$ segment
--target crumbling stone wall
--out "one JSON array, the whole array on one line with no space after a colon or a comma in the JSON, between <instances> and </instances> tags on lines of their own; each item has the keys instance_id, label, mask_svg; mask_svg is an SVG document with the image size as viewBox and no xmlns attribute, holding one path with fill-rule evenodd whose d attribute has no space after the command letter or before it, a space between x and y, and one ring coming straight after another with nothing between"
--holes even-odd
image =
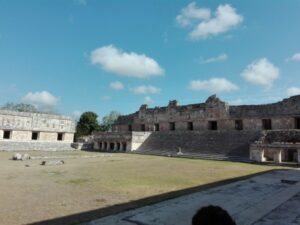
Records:
<instances>
[{"instance_id":1,"label":"crumbling stone wall","mask_svg":"<svg viewBox=\"0 0 300 225\"><path fill-rule=\"evenodd\" d=\"M181 106L175 101L170 101L168 106L162 107L148 108L147 105L142 105L138 111L129 115L119 117L119 118L113 127L113 131L125 132L129 130L129 126L134 131L154 131L157 123L159 126L159 131L166 131L170 130L170 122L175 123L175 130L188 130L188 122L193 122L193 130L209 130L209 121L217 121L217 130L236 130L235 120L242 120L243 130L259 131L264 129L262 121L264 119L271 119L271 129L295 129L295 119L300 117L300 96L294 96L276 103L261 105L252 105L230 106L214 95L209 97L205 103L194 104Z\"/></svg>"}]
</instances>

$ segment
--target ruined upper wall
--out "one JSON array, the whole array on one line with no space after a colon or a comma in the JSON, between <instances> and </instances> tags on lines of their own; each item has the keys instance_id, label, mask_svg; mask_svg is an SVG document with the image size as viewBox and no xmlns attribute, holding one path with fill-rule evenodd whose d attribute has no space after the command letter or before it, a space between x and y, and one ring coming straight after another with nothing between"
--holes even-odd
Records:
<instances>
[{"instance_id":1,"label":"ruined upper wall","mask_svg":"<svg viewBox=\"0 0 300 225\"><path fill-rule=\"evenodd\" d=\"M259 105L250 105L230 106L229 109L230 117L235 118L249 118L253 117L260 118L270 117L291 116L300 116L300 95L296 95L298 96L293 96L289 98L283 99L283 100L276 103Z\"/></svg>"},{"instance_id":2,"label":"ruined upper wall","mask_svg":"<svg viewBox=\"0 0 300 225\"><path fill-rule=\"evenodd\" d=\"M250 105L230 106L226 103L222 101L214 95L208 98L205 103L192 104L180 106L176 101L170 101L168 106L162 107L148 108L147 105L142 105L138 111L132 114L124 116L120 116L115 125L135 124L144 123L150 123L186 121L205 120L233 119L254 118L265 118L287 116L300 116L300 95L288 98L276 103L260 105Z\"/></svg>"},{"instance_id":3,"label":"ruined upper wall","mask_svg":"<svg viewBox=\"0 0 300 225\"><path fill-rule=\"evenodd\" d=\"M75 124L73 120L68 117L58 115L38 113L20 112L10 111L4 110L0 110L0 129L5 130L5 129L12 130L38 131L59 132L75 133Z\"/></svg>"}]
</instances>

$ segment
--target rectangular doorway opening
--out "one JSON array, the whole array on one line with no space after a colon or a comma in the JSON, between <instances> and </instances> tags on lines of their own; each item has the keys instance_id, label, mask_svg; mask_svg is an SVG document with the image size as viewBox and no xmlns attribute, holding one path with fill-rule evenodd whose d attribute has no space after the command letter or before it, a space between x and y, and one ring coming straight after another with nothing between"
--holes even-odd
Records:
<instances>
[{"instance_id":1,"label":"rectangular doorway opening","mask_svg":"<svg viewBox=\"0 0 300 225\"><path fill-rule=\"evenodd\" d=\"M218 128L217 121L208 121L208 129L211 130L217 130Z\"/></svg>"},{"instance_id":2,"label":"rectangular doorway opening","mask_svg":"<svg viewBox=\"0 0 300 225\"><path fill-rule=\"evenodd\" d=\"M6 129L3 133L3 139L11 139L11 131L7 130Z\"/></svg>"},{"instance_id":3,"label":"rectangular doorway opening","mask_svg":"<svg viewBox=\"0 0 300 225\"><path fill-rule=\"evenodd\" d=\"M271 119L264 119L263 118L262 123L263 130L271 130L272 128L272 123Z\"/></svg>"},{"instance_id":4,"label":"rectangular doorway opening","mask_svg":"<svg viewBox=\"0 0 300 225\"><path fill-rule=\"evenodd\" d=\"M194 130L193 122L187 122L187 130L192 131Z\"/></svg>"},{"instance_id":5,"label":"rectangular doorway opening","mask_svg":"<svg viewBox=\"0 0 300 225\"><path fill-rule=\"evenodd\" d=\"M175 129L175 122L170 122L169 125L169 129L170 131L174 131Z\"/></svg>"}]
</instances>

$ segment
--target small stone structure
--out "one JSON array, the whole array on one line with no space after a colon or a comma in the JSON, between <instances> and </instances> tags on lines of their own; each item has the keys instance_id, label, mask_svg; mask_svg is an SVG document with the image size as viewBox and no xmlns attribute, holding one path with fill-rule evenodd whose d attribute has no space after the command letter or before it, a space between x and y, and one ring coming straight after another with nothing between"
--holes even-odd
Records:
<instances>
[{"instance_id":1,"label":"small stone structure","mask_svg":"<svg viewBox=\"0 0 300 225\"><path fill-rule=\"evenodd\" d=\"M19 112L3 110L0 110L0 150L10 151L29 150L70 150L75 131L75 124L73 120L68 117L50 114L39 113Z\"/></svg>"},{"instance_id":2,"label":"small stone structure","mask_svg":"<svg viewBox=\"0 0 300 225\"><path fill-rule=\"evenodd\" d=\"M250 159L258 162L262 162L271 161L276 163L289 162L295 162L300 163L300 130L274 130L270 131L264 131L258 141L256 141L250 145Z\"/></svg>"},{"instance_id":3,"label":"small stone structure","mask_svg":"<svg viewBox=\"0 0 300 225\"><path fill-rule=\"evenodd\" d=\"M283 130L300 129L300 95L288 98L276 103L260 105L247 105L231 106L219 99L216 95L212 95L203 103L179 106L176 100L169 102L168 106L151 108L146 105L142 105L138 111L132 114L120 116L112 128L112 132L100 132L94 134L94 149L106 151L116 151L163 152L172 151L175 155L181 146L183 154L222 154L228 156L240 156L249 158L249 146L256 141L262 136L261 132L267 130ZM257 145L251 145L251 160L262 161L255 152L258 148Z\"/></svg>"}]
</instances>

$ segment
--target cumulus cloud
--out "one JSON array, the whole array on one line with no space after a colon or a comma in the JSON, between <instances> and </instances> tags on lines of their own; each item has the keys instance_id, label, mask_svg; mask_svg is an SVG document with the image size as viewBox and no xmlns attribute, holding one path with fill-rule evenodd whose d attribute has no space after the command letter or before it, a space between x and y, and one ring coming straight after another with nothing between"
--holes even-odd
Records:
<instances>
[{"instance_id":1,"label":"cumulus cloud","mask_svg":"<svg viewBox=\"0 0 300 225\"><path fill-rule=\"evenodd\" d=\"M288 97L296 95L300 95L300 88L296 87L291 87L287 89L286 93Z\"/></svg>"},{"instance_id":2,"label":"cumulus cloud","mask_svg":"<svg viewBox=\"0 0 300 225\"><path fill-rule=\"evenodd\" d=\"M206 64L220 61L224 61L228 59L228 55L224 53L221 54L215 57L204 59L201 60L202 65L203 64Z\"/></svg>"},{"instance_id":3,"label":"cumulus cloud","mask_svg":"<svg viewBox=\"0 0 300 225\"><path fill-rule=\"evenodd\" d=\"M195 20L205 20L210 18L211 14L211 13L210 9L204 8L200 8L196 6L196 2L189 3L186 7L181 10L181 14L179 14L176 18L177 23L181 26L184 27L185 27L192 24L191 23Z\"/></svg>"},{"instance_id":4,"label":"cumulus cloud","mask_svg":"<svg viewBox=\"0 0 300 225\"><path fill-rule=\"evenodd\" d=\"M143 85L139 86L129 89L135 94L156 94L160 92L161 91L160 88L158 88L154 86L148 85L149 86Z\"/></svg>"},{"instance_id":5,"label":"cumulus cloud","mask_svg":"<svg viewBox=\"0 0 300 225\"><path fill-rule=\"evenodd\" d=\"M40 92L30 92L25 95L22 99L22 102L29 104L31 104L38 108L39 110L44 111L53 111L57 105L60 99L59 97L56 97L50 93L46 91L42 91Z\"/></svg>"},{"instance_id":6,"label":"cumulus cloud","mask_svg":"<svg viewBox=\"0 0 300 225\"><path fill-rule=\"evenodd\" d=\"M295 53L295 54L287 59L287 61L295 61L300 62L300 53Z\"/></svg>"},{"instance_id":7,"label":"cumulus cloud","mask_svg":"<svg viewBox=\"0 0 300 225\"><path fill-rule=\"evenodd\" d=\"M150 96L146 96L144 99L144 104L146 104L150 105L154 103L154 102Z\"/></svg>"},{"instance_id":8,"label":"cumulus cloud","mask_svg":"<svg viewBox=\"0 0 300 225\"><path fill-rule=\"evenodd\" d=\"M123 90L124 89L124 85L120 82L119 81L115 81L115 82L110 83L110 88L111 88L115 90Z\"/></svg>"},{"instance_id":9,"label":"cumulus cloud","mask_svg":"<svg viewBox=\"0 0 300 225\"><path fill-rule=\"evenodd\" d=\"M241 75L246 81L252 83L252 84L261 86L267 89L271 88L273 84L274 81L279 78L280 70L275 66L267 59L266 58L262 58L252 62L250 65L248 65Z\"/></svg>"},{"instance_id":10,"label":"cumulus cloud","mask_svg":"<svg viewBox=\"0 0 300 225\"><path fill-rule=\"evenodd\" d=\"M237 85L236 85L224 78L212 78L208 80L196 80L190 81L189 88L190 89L196 91L208 91L214 93L227 92L234 91L239 89Z\"/></svg>"},{"instance_id":11,"label":"cumulus cloud","mask_svg":"<svg viewBox=\"0 0 300 225\"><path fill-rule=\"evenodd\" d=\"M123 76L141 78L147 78L153 76L159 76L164 74L164 70L160 66L155 60L149 57L144 54L139 54L132 52L127 53L122 51L122 50L117 48L112 45L101 47L94 50L91 54L91 60L92 64L97 64L101 66L103 70Z\"/></svg>"},{"instance_id":12,"label":"cumulus cloud","mask_svg":"<svg viewBox=\"0 0 300 225\"><path fill-rule=\"evenodd\" d=\"M243 22L243 16L238 14L235 9L228 4L223 5L219 5L213 16L212 17L210 9L202 8L197 7L195 2L192 2L186 7L181 10L181 14L179 14L176 18L177 23L181 26L184 27L191 25L192 29L193 30L189 33L189 37L193 40L203 39L207 39L208 37L217 35L229 31Z\"/></svg>"}]
</instances>

